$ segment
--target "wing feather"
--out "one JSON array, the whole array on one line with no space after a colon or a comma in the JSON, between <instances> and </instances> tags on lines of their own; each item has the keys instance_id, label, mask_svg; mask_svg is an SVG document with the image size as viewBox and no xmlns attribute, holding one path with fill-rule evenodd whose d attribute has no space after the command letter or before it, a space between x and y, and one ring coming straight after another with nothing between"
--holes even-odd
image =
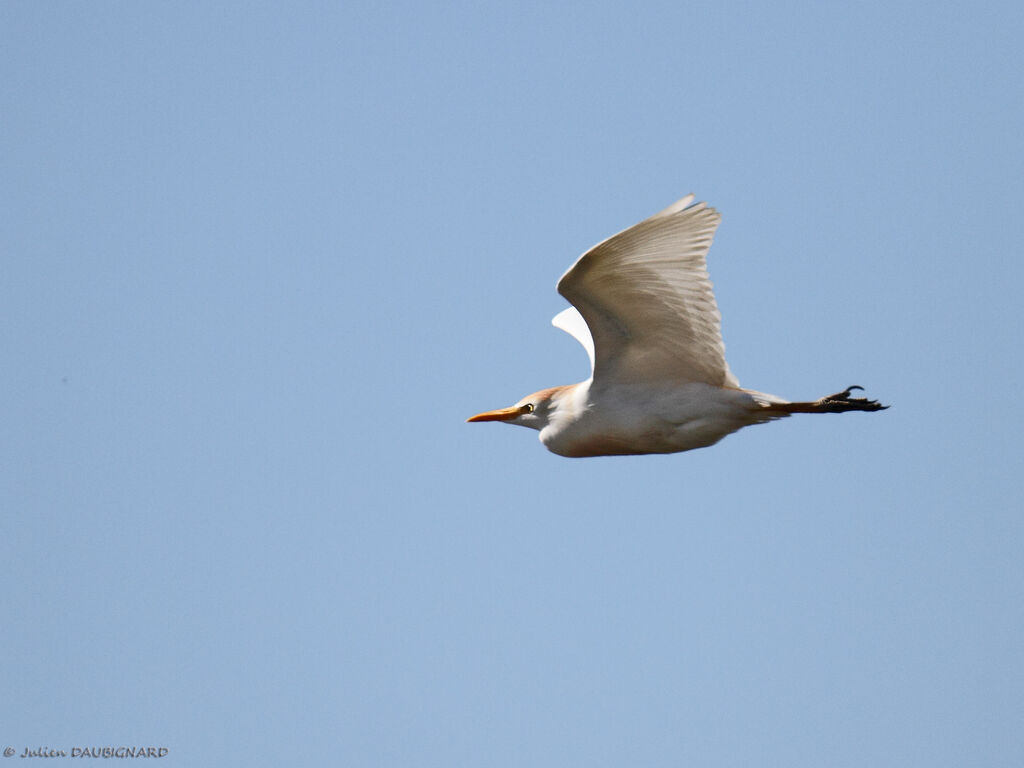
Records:
<instances>
[{"instance_id":1,"label":"wing feather","mask_svg":"<svg viewBox=\"0 0 1024 768\"><path fill-rule=\"evenodd\" d=\"M738 386L725 361L719 313L706 267L706 255L720 220L720 214L702 202L692 206L692 194L651 217L603 241L584 253L559 281L557 290L577 308L590 330L594 347L594 376L596 384L613 380L691 382L702 382L718 386Z\"/></svg>"},{"instance_id":2,"label":"wing feather","mask_svg":"<svg viewBox=\"0 0 1024 768\"><path fill-rule=\"evenodd\" d=\"M555 316L552 320L552 325L566 332L576 339L584 348L590 361L592 375L594 370L595 358L594 343L589 329L584 319L576 308L570 306Z\"/></svg>"}]
</instances>

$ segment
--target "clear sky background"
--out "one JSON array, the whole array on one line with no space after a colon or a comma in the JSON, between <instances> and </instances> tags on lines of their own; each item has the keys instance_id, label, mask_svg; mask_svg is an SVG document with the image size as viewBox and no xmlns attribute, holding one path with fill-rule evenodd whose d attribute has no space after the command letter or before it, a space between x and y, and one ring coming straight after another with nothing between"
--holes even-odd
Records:
<instances>
[{"instance_id":1,"label":"clear sky background","mask_svg":"<svg viewBox=\"0 0 1024 768\"><path fill-rule=\"evenodd\" d=\"M709 3L54 3L22 1L0 5L0 739L0 748L165 745L168 765L523 766L988 766L1024 765L1024 487L1020 285L1024 279L1024 10L1019 2ZM554 283L582 250L693 191L725 215L709 257L731 367L744 386L805 400L857 384L893 407L884 413L798 418L745 430L709 449L668 456L568 460L546 452L531 431L463 419L588 374L583 349L548 323L565 305Z\"/></svg>"}]
</instances>

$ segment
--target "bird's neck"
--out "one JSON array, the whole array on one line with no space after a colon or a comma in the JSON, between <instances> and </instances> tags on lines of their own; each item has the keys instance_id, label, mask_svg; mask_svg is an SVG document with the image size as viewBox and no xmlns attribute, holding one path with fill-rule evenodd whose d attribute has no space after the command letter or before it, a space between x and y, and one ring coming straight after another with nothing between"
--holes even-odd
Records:
<instances>
[{"instance_id":1,"label":"bird's neck","mask_svg":"<svg viewBox=\"0 0 1024 768\"><path fill-rule=\"evenodd\" d=\"M579 383L550 388L551 410L554 417L552 420L575 421L586 409L589 398L589 394L592 378Z\"/></svg>"}]
</instances>

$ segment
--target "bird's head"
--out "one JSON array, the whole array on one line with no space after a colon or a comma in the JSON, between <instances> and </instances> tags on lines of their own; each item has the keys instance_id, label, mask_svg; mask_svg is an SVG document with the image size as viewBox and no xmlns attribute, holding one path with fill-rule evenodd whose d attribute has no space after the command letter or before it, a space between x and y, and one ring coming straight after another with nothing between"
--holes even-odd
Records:
<instances>
[{"instance_id":1,"label":"bird's head","mask_svg":"<svg viewBox=\"0 0 1024 768\"><path fill-rule=\"evenodd\" d=\"M571 387L565 386L546 389L534 393L523 398L513 406L481 413L468 418L468 422L498 421L531 428L539 431L545 428L550 422L554 414L558 409L564 395Z\"/></svg>"}]
</instances>

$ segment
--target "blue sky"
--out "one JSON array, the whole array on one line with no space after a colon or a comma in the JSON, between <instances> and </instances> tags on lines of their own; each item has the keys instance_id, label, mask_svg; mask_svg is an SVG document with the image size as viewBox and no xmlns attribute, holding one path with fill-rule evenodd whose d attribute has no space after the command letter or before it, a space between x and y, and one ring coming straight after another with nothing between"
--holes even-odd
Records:
<instances>
[{"instance_id":1,"label":"blue sky","mask_svg":"<svg viewBox=\"0 0 1024 768\"><path fill-rule=\"evenodd\" d=\"M0 471L1 748L159 745L173 765L530 766L1012 766L1024 762L1024 545L1019 408L1024 170L1024 13L1018 3L199 4L9 2L0 9L0 352ZM730 365L744 386L804 400L857 384L894 407L884 413L798 418L742 431L710 449L669 456L567 460L545 452L531 431L463 422L469 415L587 375L584 351L548 322L564 305L553 284L581 251L692 191L724 214L710 257Z\"/></svg>"}]
</instances>

